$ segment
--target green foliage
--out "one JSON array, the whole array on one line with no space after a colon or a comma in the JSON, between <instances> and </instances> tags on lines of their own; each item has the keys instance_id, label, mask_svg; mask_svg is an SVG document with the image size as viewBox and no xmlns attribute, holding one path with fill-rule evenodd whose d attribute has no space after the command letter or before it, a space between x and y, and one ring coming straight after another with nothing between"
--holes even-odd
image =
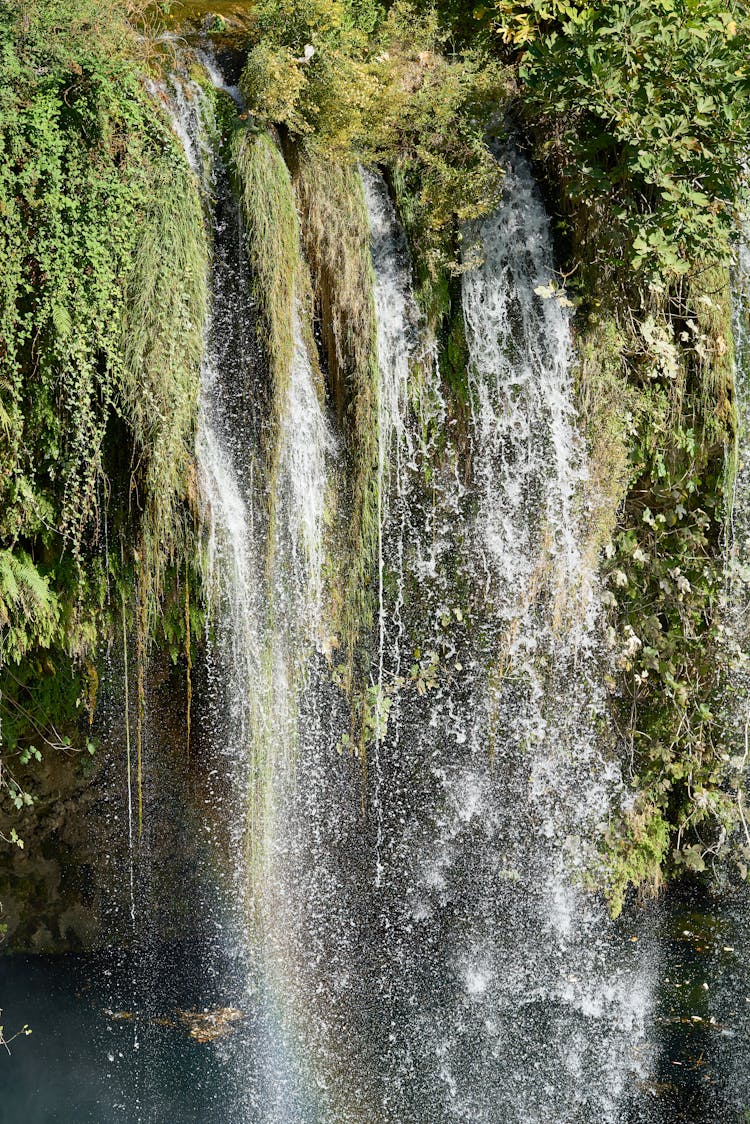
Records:
<instances>
[{"instance_id":1,"label":"green foliage","mask_svg":"<svg viewBox=\"0 0 750 1124\"><path fill-rule=\"evenodd\" d=\"M591 488L587 498L590 514L587 530L587 554L595 566L603 550L611 541L631 480L630 444L638 422L640 401L637 389L628 384L628 372L623 353L627 346L627 335L612 318L591 311L579 331L577 342L577 399L581 424L587 441Z\"/></svg>"},{"instance_id":2,"label":"green foliage","mask_svg":"<svg viewBox=\"0 0 750 1124\"><path fill-rule=\"evenodd\" d=\"M269 361L272 392L272 413L277 428L284 407L294 348L293 325L296 301L303 297L301 265L300 236L290 176L281 153L269 136L247 130L235 134L234 153L246 226L246 243L254 275L254 294L261 310L263 338ZM269 440L269 461L273 462L276 440Z\"/></svg>"},{"instance_id":3,"label":"green foliage","mask_svg":"<svg viewBox=\"0 0 750 1124\"><path fill-rule=\"evenodd\" d=\"M629 887L636 887L641 897L656 895L664 884L663 868L669 847L670 826L661 810L641 795L608 830L603 849L606 863L605 886L610 913L614 919L621 913Z\"/></svg>"},{"instance_id":4,"label":"green foliage","mask_svg":"<svg viewBox=\"0 0 750 1124\"><path fill-rule=\"evenodd\" d=\"M597 255L621 273L622 243L626 243L631 267L653 284L686 272L697 258L726 256L735 218L735 197L750 138L750 72L747 61L750 26L746 6L735 0L619 0L615 2L576 0L498 0L483 11L484 17L517 59L526 116L540 140L540 147L575 206L591 208L597 220Z\"/></svg>"},{"instance_id":5,"label":"green foliage","mask_svg":"<svg viewBox=\"0 0 750 1124\"><path fill-rule=\"evenodd\" d=\"M357 23L355 7L341 0L265 0L256 6L257 42L250 52L241 85L251 111L263 121L286 125L295 136L310 134L316 148L345 157L370 124L373 105L378 99L378 64L372 61L369 36ZM305 58L305 48L314 52L309 59ZM370 26L374 24L377 13L371 13Z\"/></svg>"},{"instance_id":6,"label":"green foliage","mask_svg":"<svg viewBox=\"0 0 750 1124\"><path fill-rule=\"evenodd\" d=\"M146 90L138 62L142 41L127 25L137 6L125 2L102 5L89 0L30 0L0 10L0 249L6 262L0 281L0 697L4 776L13 756L43 744L68 753L95 697L90 654L114 631L111 586L122 587L132 603L137 576L139 611L132 614L144 652L148 631L154 632L164 575L176 548L194 555L192 450L206 302L207 244L197 188L180 145L155 99Z\"/></svg>"},{"instance_id":7,"label":"green foliage","mask_svg":"<svg viewBox=\"0 0 750 1124\"><path fill-rule=\"evenodd\" d=\"M306 76L288 48L275 46L266 41L262 41L250 51L242 77L242 93L255 116L269 123L283 124L296 136L310 131L300 106L302 93L307 84Z\"/></svg>"},{"instance_id":8,"label":"green foliage","mask_svg":"<svg viewBox=\"0 0 750 1124\"><path fill-rule=\"evenodd\" d=\"M27 652L32 643L44 648L49 647L58 630L60 614L57 598L51 589L48 578L40 573L26 552L0 549L0 665L7 661L18 662ZM24 622L24 628L14 627L14 623L22 618Z\"/></svg>"},{"instance_id":9,"label":"green foliage","mask_svg":"<svg viewBox=\"0 0 750 1124\"><path fill-rule=\"evenodd\" d=\"M473 260L461 245L463 224L488 214L499 203L503 173L487 148L488 133L504 130L503 118L510 92L509 71L477 45L455 56L433 12L422 13L406 2L393 6L383 30L383 40L391 60L390 114L372 156L387 164L398 179L402 213L419 267L433 285L443 273L462 269Z\"/></svg>"},{"instance_id":10,"label":"green foliage","mask_svg":"<svg viewBox=\"0 0 750 1124\"><path fill-rule=\"evenodd\" d=\"M0 536L9 544L36 541L50 558L68 547L83 569L86 550L101 524L107 492L102 459L104 436L114 417L122 420L132 447L128 486L132 490L135 510L149 508L154 565L170 539L177 499L186 494L205 303L206 244L197 196L179 145L140 82L136 66L118 53L117 42L129 43L122 23L112 18L102 42L85 6L75 8L82 25L58 2L27 4L15 23L6 11L2 17L3 57L0 207L4 217L0 238L6 262L1 300L3 413Z\"/></svg>"},{"instance_id":11,"label":"green foliage","mask_svg":"<svg viewBox=\"0 0 750 1124\"><path fill-rule=\"evenodd\" d=\"M614 614L610 634L618 670L619 722L629 754L630 776L646 818L634 834L626 817L616 834L616 883L628 868L636 885L642 862L656 855L648 823L667 824L674 850L660 849L665 872L684 866L696 870L702 855L722 853L737 812L716 700L722 663L720 607L724 588L723 534L727 513L725 451L733 445L734 411L731 396L731 343L726 270L695 268L670 315L656 305L640 322L638 336L626 337L624 346L630 349L629 487L619 523L606 550L607 595Z\"/></svg>"},{"instance_id":12,"label":"green foliage","mask_svg":"<svg viewBox=\"0 0 750 1124\"><path fill-rule=\"evenodd\" d=\"M8 544L39 541L45 550L70 549L82 566L86 536L97 533L102 518L102 443L113 416L123 419L133 448L129 484L136 500L151 508L150 531L162 550L168 546L177 498L186 493L205 304L206 244L196 193L175 138L139 82L137 68L114 49L120 38L129 43L124 26L111 14L105 32L87 18L93 11L79 5L71 25L64 3L28 3L17 20L2 12L3 59L0 203L3 219L0 241L7 268L3 273L0 311L3 345L0 357L3 406L0 534Z\"/></svg>"},{"instance_id":13,"label":"green foliage","mask_svg":"<svg viewBox=\"0 0 750 1124\"><path fill-rule=\"evenodd\" d=\"M142 525L140 539L145 564L158 595L164 568L177 546L190 554L191 523L182 505L194 503L193 464L196 412L207 300L207 248L200 201L179 158L156 163L148 169L147 192L130 269L119 348L124 370L117 396L117 409L124 414L132 435L134 455L141 464L130 476L141 498Z\"/></svg>"},{"instance_id":14,"label":"green foliage","mask_svg":"<svg viewBox=\"0 0 750 1124\"><path fill-rule=\"evenodd\" d=\"M488 212L499 199L501 173L486 146L486 130L501 114L507 91L506 70L480 49L460 56L443 54L446 43L433 10L400 1L381 19L379 5L347 3L343 0L264 0L256 10L256 31L241 85L251 111L262 123L282 125L311 153L342 162L376 162L386 165L400 180L413 247L422 266L434 281L443 269L459 267L458 225Z\"/></svg>"},{"instance_id":15,"label":"green foliage","mask_svg":"<svg viewBox=\"0 0 750 1124\"><path fill-rule=\"evenodd\" d=\"M610 903L619 910L626 885L658 887L660 879L725 853L738 817L735 783L724 748L720 695L725 669L720 612L724 589L724 536L732 486L726 463L734 448L733 364L727 264L693 260L687 275L666 272L652 281L650 295L638 291L630 261L610 259L601 225L608 203L598 215L590 200L563 196L570 260L582 263L572 283L578 302L579 401L588 438L592 470L591 554L605 549L606 600L611 610L610 637L617 671L612 684L615 716L640 817L636 831L624 812L605 848L610 866ZM661 850L650 844L650 822L667 824L669 835ZM646 873L652 859L662 872Z\"/></svg>"}]
</instances>

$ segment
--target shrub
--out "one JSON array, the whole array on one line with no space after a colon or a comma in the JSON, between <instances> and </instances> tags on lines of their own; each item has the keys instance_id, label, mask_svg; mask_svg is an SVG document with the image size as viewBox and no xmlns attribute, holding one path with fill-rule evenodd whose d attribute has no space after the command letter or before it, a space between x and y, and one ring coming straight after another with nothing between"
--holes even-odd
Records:
<instances>
[{"instance_id":1,"label":"shrub","mask_svg":"<svg viewBox=\"0 0 750 1124\"><path fill-rule=\"evenodd\" d=\"M500 0L481 12L517 62L526 119L530 119L573 204L594 209L607 219L597 227L597 254L619 272L624 241L631 267L657 287L667 278L686 273L695 259L726 256L735 223L735 200L750 138L750 71L747 65L750 25L745 5L731 0L628 0L589 2L582 0Z\"/></svg>"}]
</instances>

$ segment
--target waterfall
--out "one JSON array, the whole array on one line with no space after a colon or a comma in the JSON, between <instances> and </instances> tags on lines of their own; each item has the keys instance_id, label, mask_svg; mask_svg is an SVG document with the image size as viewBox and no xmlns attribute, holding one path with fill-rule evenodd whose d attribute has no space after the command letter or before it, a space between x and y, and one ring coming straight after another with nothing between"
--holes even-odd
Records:
<instances>
[{"instance_id":1,"label":"waterfall","mask_svg":"<svg viewBox=\"0 0 750 1124\"><path fill-rule=\"evenodd\" d=\"M216 918L216 940L235 965L229 974L255 1012L233 1087L248 1119L338 1121L619 1120L629 1079L647 1067L644 1031L653 973L628 935L580 885L621 783L606 725L596 584L580 552L587 470L573 410L569 317L559 299L540 296L553 274L548 222L524 162L510 155L503 205L473 232L483 248L483 265L465 271L461 296L470 364L466 422L454 426L433 343L421 331L404 236L382 179L366 171L362 180L370 219L379 374L377 621L371 680L383 718L368 748L371 768L362 818L360 765L340 749L350 718L326 661L325 505L337 453L312 365L299 296L290 312L295 345L272 462L262 454L264 370L240 214L203 122L205 96L185 83L172 101L180 135L212 206L214 260L197 444L214 627L208 637L210 698L203 725L211 747L208 824L215 848L232 856L233 869ZM246 919L261 897L261 936Z\"/></svg>"},{"instance_id":2,"label":"waterfall","mask_svg":"<svg viewBox=\"0 0 750 1124\"><path fill-rule=\"evenodd\" d=\"M392 489L400 501L404 494L403 459L410 454L409 432L406 426L410 373L417 342L418 311L411 292L406 243L398 224L384 181L364 168L361 173L371 232L371 249L374 273L374 293L377 324L378 388L378 612L377 705L382 709L385 692L384 672L387 635L384 581L384 531L389 493ZM382 773L380 755L381 734L378 730L373 747L375 789L373 801L377 823L377 851L376 880L378 884L382 873L380 858L384 841L383 836ZM402 588L403 556L399 560L399 588ZM400 672L400 657L395 651L395 675ZM397 618L401 607L396 604L393 610Z\"/></svg>"},{"instance_id":3,"label":"waterfall","mask_svg":"<svg viewBox=\"0 0 750 1124\"><path fill-rule=\"evenodd\" d=\"M303 337L299 306L295 305L293 317L294 349L288 390L287 407L282 420L281 453L281 469L278 487L278 500L285 514L280 526L280 547L288 549L296 583L296 596L291 606L290 628L294 626L299 614L303 617L307 636L314 637L319 627L322 608L323 541L324 513L327 488L327 462L336 447L321 405L320 395L315 385L307 346Z\"/></svg>"},{"instance_id":4,"label":"waterfall","mask_svg":"<svg viewBox=\"0 0 750 1124\"><path fill-rule=\"evenodd\" d=\"M463 274L463 304L469 350L479 510L488 555L503 587L504 611L512 622L525 613L552 569L554 583L564 586L582 578L576 505L585 476L581 444L574 425L570 369L571 351L569 316L559 296L539 297L553 275L547 217L538 202L528 165L515 154L507 165L503 207L477 231L484 264Z\"/></svg>"},{"instance_id":5,"label":"waterfall","mask_svg":"<svg viewBox=\"0 0 750 1124\"><path fill-rule=\"evenodd\" d=\"M505 203L477 232L488 252L480 271L463 282L463 304L472 359L472 414L465 432L447 424L450 408L431 340L421 339L404 238L382 179L366 172L364 182L371 227L378 343L381 438L377 468L382 493L377 575L380 608L370 673L387 717L371 742L365 819L359 814L359 766L339 748L349 722L322 669L309 680L299 729L295 776L277 813L269 871L276 923L268 935L289 1033L315 1091L314 1121L337 1122L560 1121L623 1120L633 1079L649 1071L651 1049L645 1038L656 967L625 922L613 924L601 903L579 886L621 783L605 727L595 576L586 572L579 544L585 459L572 405L570 328L564 307L548 305L534 290L549 282L552 266L547 219L524 165L509 169ZM497 651L509 653L501 675L491 670ZM506 427L503 404L510 402L517 423ZM494 473L501 485L504 511L491 486Z\"/></svg>"},{"instance_id":6,"label":"waterfall","mask_svg":"<svg viewBox=\"0 0 750 1124\"><path fill-rule=\"evenodd\" d=\"M651 1000L653 965L639 961L634 942L608 920L602 905L577 886L592 855L587 850L623 790L613 748L597 731L606 721L594 575L586 572L580 547L585 459L572 402L570 325L563 303L537 295L553 276L548 222L525 163L514 155L509 161L503 205L477 229L484 264L464 273L462 296L470 363L470 484L458 435L440 452L423 417L405 416L408 394L395 374L415 362L409 271L401 234L383 185L368 181L383 400L397 403L395 485L390 488L381 565L394 587L380 640L380 679L395 684L401 678L395 652L411 650L411 679L394 690L391 724L382 747L378 875L371 896L377 950L373 989L379 994L387 1063L382 1095L383 1118L397 1120L620 1119L632 1075L645 1070L645 1022ZM428 358L424 402L436 430L445 421L444 391ZM500 652L502 671L490 672Z\"/></svg>"},{"instance_id":7,"label":"waterfall","mask_svg":"<svg viewBox=\"0 0 750 1124\"><path fill-rule=\"evenodd\" d=\"M593 574L587 570L580 548L586 476L584 450L575 426L571 370L572 354L568 310L558 298L548 296L553 269L549 225L525 161L516 154L508 154L503 205L472 234L482 249L483 264L464 273L462 295L468 348L473 424L471 434L476 495L475 548L485 573L490 622L498 629L501 667L489 684L488 697L507 752L520 753L529 813L538 820L542 835L552 841L577 834L583 848L606 816L620 786L615 748L595 732L594 715L606 723L606 707L599 666L606 660L597 632L598 607ZM563 932L574 904L562 890L562 869L554 875L554 895L561 909L559 924Z\"/></svg>"},{"instance_id":8,"label":"waterfall","mask_svg":"<svg viewBox=\"0 0 750 1124\"><path fill-rule=\"evenodd\" d=\"M303 329L298 302L290 312L293 323L293 355L280 418L276 475L272 480L261 445L264 367L241 217L224 168L208 141L210 106L198 83L176 80L174 87L174 121L192 167L203 181L205 199L216 199L212 217L214 256L211 284L212 299L202 370L196 450L207 535L206 577L218 638L209 637L224 700L218 710L228 716L228 727L221 733L222 753L231 759L240 776L238 792L245 788L247 763L259 772L279 764L268 757L285 742L276 730L281 706L294 710L294 673L300 671L315 639L322 606L323 521L327 487L327 461L336 449L324 413ZM239 815L233 845L241 852L246 827Z\"/></svg>"},{"instance_id":9,"label":"waterfall","mask_svg":"<svg viewBox=\"0 0 750 1124\"><path fill-rule=\"evenodd\" d=\"M748 75L719 71L748 35L741 4L704 21L713 45L685 97L706 81L696 140L670 128L680 183L644 198L622 177L646 163L619 149L619 116L583 165L588 129L571 127L562 141L598 213L587 226L580 189L551 177L552 196L568 196L560 235L586 224L578 312L556 272L555 231L530 163L510 142L484 147L494 110L543 113L544 68L524 78L523 51L578 50L583 24L567 5L486 5L475 46L451 3L113 4L94 22L85 4L12 3L3 24L7 162L0 193L9 268L0 371L0 439L8 445L0 584L4 727L0 755L0 839L9 851L0 879L0 995L14 1075L0 1097L0 1118L268 1124L638 1124L750 1120L750 209L731 273L723 269L731 189L726 125ZM611 262L616 230L632 232L635 259ZM594 78L609 29L598 21L588 54ZM699 47L692 8L673 35ZM612 231L601 228L614 192L623 205ZM356 168L368 149L388 166ZM722 167L706 170L712 133ZM28 1017L32 1043L13 1032ZM493 26L516 43L490 43Z\"/></svg>"},{"instance_id":10,"label":"waterfall","mask_svg":"<svg viewBox=\"0 0 750 1124\"><path fill-rule=\"evenodd\" d=\"M224 1048L233 1102L242 1105L246 1118L272 1121L302 1119L298 1076L275 1009L272 987L274 968L263 932L265 868L274 845L274 811L293 761L301 702L321 623L323 584L323 524L329 461L336 454L304 333L299 300L289 311L293 324L293 354L280 412L276 451L270 458L263 447L266 374L242 218L221 156L210 140L214 128L210 100L196 82L176 75L167 96L177 133L202 186L213 242L210 312L205 332L196 447L203 518L206 526L205 573L212 622L207 635L208 700L202 716L202 734L209 765L205 779L206 827L214 854L228 856L230 868L219 900L205 903L215 925L214 943L227 990L249 1016L249 1027L240 1041ZM224 89L214 65L208 74Z\"/></svg>"},{"instance_id":11,"label":"waterfall","mask_svg":"<svg viewBox=\"0 0 750 1124\"><path fill-rule=\"evenodd\" d=\"M409 394L410 370L417 346L418 311L411 290L406 240L396 220L395 212L384 181L370 170L362 169L363 188L371 229L371 249L374 273L374 292L377 323L377 349L380 374L378 387L379 401L379 455L378 468L383 496L387 496L393 459L394 488L400 492L402 460L408 449L403 448L409 437L406 421Z\"/></svg>"}]
</instances>

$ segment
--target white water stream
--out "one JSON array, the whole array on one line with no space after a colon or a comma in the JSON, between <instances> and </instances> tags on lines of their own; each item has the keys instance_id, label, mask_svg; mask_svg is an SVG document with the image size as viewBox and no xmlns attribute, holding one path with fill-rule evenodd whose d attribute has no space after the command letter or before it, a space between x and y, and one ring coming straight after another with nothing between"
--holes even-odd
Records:
<instances>
[{"instance_id":1,"label":"white water stream","mask_svg":"<svg viewBox=\"0 0 750 1124\"><path fill-rule=\"evenodd\" d=\"M215 919L217 948L236 1000L252 1019L252 1048L242 1052L232 1080L243 1119L276 1121L300 1119L298 1078L272 994L273 958L262 934L268 923L271 875L268 870L277 835L276 804L295 759L300 699L319 632L322 607L323 525L329 458L336 453L305 341L298 304L291 307L294 347L273 457L261 445L266 374L242 219L226 171L210 141L212 126L210 100L195 82L177 77L169 96L177 132L201 184L212 227L214 252L211 282L211 307L205 334L196 447L206 543L205 579L213 622L207 634L208 702L204 704L200 736L210 765L205 783L206 828L216 853L228 856L224 890ZM229 1045L227 1057L234 1070L238 1059Z\"/></svg>"},{"instance_id":2,"label":"white water stream","mask_svg":"<svg viewBox=\"0 0 750 1124\"><path fill-rule=\"evenodd\" d=\"M653 966L639 961L634 943L608 919L602 905L575 885L621 786L612 743L596 732L605 722L594 576L585 571L579 544L585 463L572 405L570 322L563 305L534 293L553 277L548 222L524 162L511 155L503 204L478 230L485 264L464 274L462 296L470 363L470 431L439 453L421 417L390 424L398 439L398 487L391 489L382 568L395 586L381 630L381 681L397 681L396 647L411 650L413 682L395 693L396 718L381 749L382 788L375 796L383 840L378 868L384 891L376 907L383 957L379 984L391 1022L382 1105L385 1120L569 1120L620 1120L632 1076L646 1070L645 1031L653 984ZM367 196L371 214L382 380L392 389L414 352L409 275L397 222L369 183ZM424 400L437 428L445 425L445 396L433 366ZM407 403L408 393L389 390L384 400Z\"/></svg>"},{"instance_id":3,"label":"white water stream","mask_svg":"<svg viewBox=\"0 0 750 1124\"><path fill-rule=\"evenodd\" d=\"M476 457L475 473L480 499L479 516L490 558L502 584L505 608L511 622L525 614L541 586L551 580L554 587L574 586L583 580L578 528L582 485L586 477L581 440L576 431L572 399L570 318L558 297L540 298L536 291L549 285L553 275L548 219L538 199L529 168L519 156L509 156L503 205L478 231L484 262L463 274L463 306L470 357Z\"/></svg>"}]
</instances>

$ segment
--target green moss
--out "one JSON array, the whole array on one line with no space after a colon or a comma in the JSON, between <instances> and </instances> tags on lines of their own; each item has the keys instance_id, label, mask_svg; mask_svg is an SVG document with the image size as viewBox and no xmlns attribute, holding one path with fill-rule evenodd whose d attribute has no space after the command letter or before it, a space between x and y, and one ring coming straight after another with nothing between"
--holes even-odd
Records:
<instances>
[{"instance_id":1,"label":"green moss","mask_svg":"<svg viewBox=\"0 0 750 1124\"><path fill-rule=\"evenodd\" d=\"M304 155L295 161L295 181L302 220L303 241L311 268L317 314L322 334L331 390L340 426L345 436L347 458L344 543L341 558L332 574L331 589L351 677L358 660L365 661L363 645L371 622L374 602L373 576L378 534L378 374L375 314L369 226L360 177L354 168Z\"/></svg>"},{"instance_id":2,"label":"green moss","mask_svg":"<svg viewBox=\"0 0 750 1124\"><path fill-rule=\"evenodd\" d=\"M200 204L188 172L177 159L172 165L159 164L149 176L149 206L144 209L123 318L120 350L124 360L121 400L132 434L136 458L144 465L134 479L143 498L141 539L143 558L157 598L160 592L162 572L166 562L193 549L186 541L193 529L185 520L182 508L185 499L193 500L193 468L196 413L207 298L207 245Z\"/></svg>"},{"instance_id":3,"label":"green moss","mask_svg":"<svg viewBox=\"0 0 750 1124\"><path fill-rule=\"evenodd\" d=\"M235 134L233 145L234 158L245 222L247 250L253 273L253 291L260 313L259 328L262 348L268 362L270 380L269 423L263 436L270 483L268 491L270 527L267 566L271 573L276 537L273 530L279 496L276 485L281 449L280 438L281 426L286 407L295 344L294 326L297 321L322 393L323 389L311 324L311 289L309 271L302 255L300 232L291 177L281 152L269 135L243 129Z\"/></svg>"},{"instance_id":4,"label":"green moss","mask_svg":"<svg viewBox=\"0 0 750 1124\"><path fill-rule=\"evenodd\" d=\"M234 143L234 157L246 225L246 243L254 277L254 294L261 312L261 329L270 367L272 427L274 431L267 440L269 464L274 461L278 429L287 393L294 348L293 320L300 279L300 236L290 176L281 152L268 135L247 130L236 133Z\"/></svg>"},{"instance_id":5,"label":"green moss","mask_svg":"<svg viewBox=\"0 0 750 1124\"><path fill-rule=\"evenodd\" d=\"M705 441L723 445L728 441L732 443L737 427L736 406L734 390L735 361L732 327L732 313L729 270L727 263L696 264L688 275L686 305L683 332L687 333L687 343L691 353L691 360L697 384L697 395Z\"/></svg>"},{"instance_id":6,"label":"green moss","mask_svg":"<svg viewBox=\"0 0 750 1124\"><path fill-rule=\"evenodd\" d=\"M627 339L612 317L591 312L576 338L576 394L581 428L587 442L590 483L587 496L589 506L586 536L586 553L595 567L603 550L610 543L620 516L631 477L630 442L637 421L640 405L638 393L629 383L625 355Z\"/></svg>"},{"instance_id":7,"label":"green moss","mask_svg":"<svg viewBox=\"0 0 750 1124\"><path fill-rule=\"evenodd\" d=\"M620 818L607 834L604 845L606 868L605 878L606 894L611 915L614 919L620 915L629 889L635 887L641 897L656 896L664 883L664 868L670 842L670 826L661 810L645 801L641 801Z\"/></svg>"}]
</instances>

